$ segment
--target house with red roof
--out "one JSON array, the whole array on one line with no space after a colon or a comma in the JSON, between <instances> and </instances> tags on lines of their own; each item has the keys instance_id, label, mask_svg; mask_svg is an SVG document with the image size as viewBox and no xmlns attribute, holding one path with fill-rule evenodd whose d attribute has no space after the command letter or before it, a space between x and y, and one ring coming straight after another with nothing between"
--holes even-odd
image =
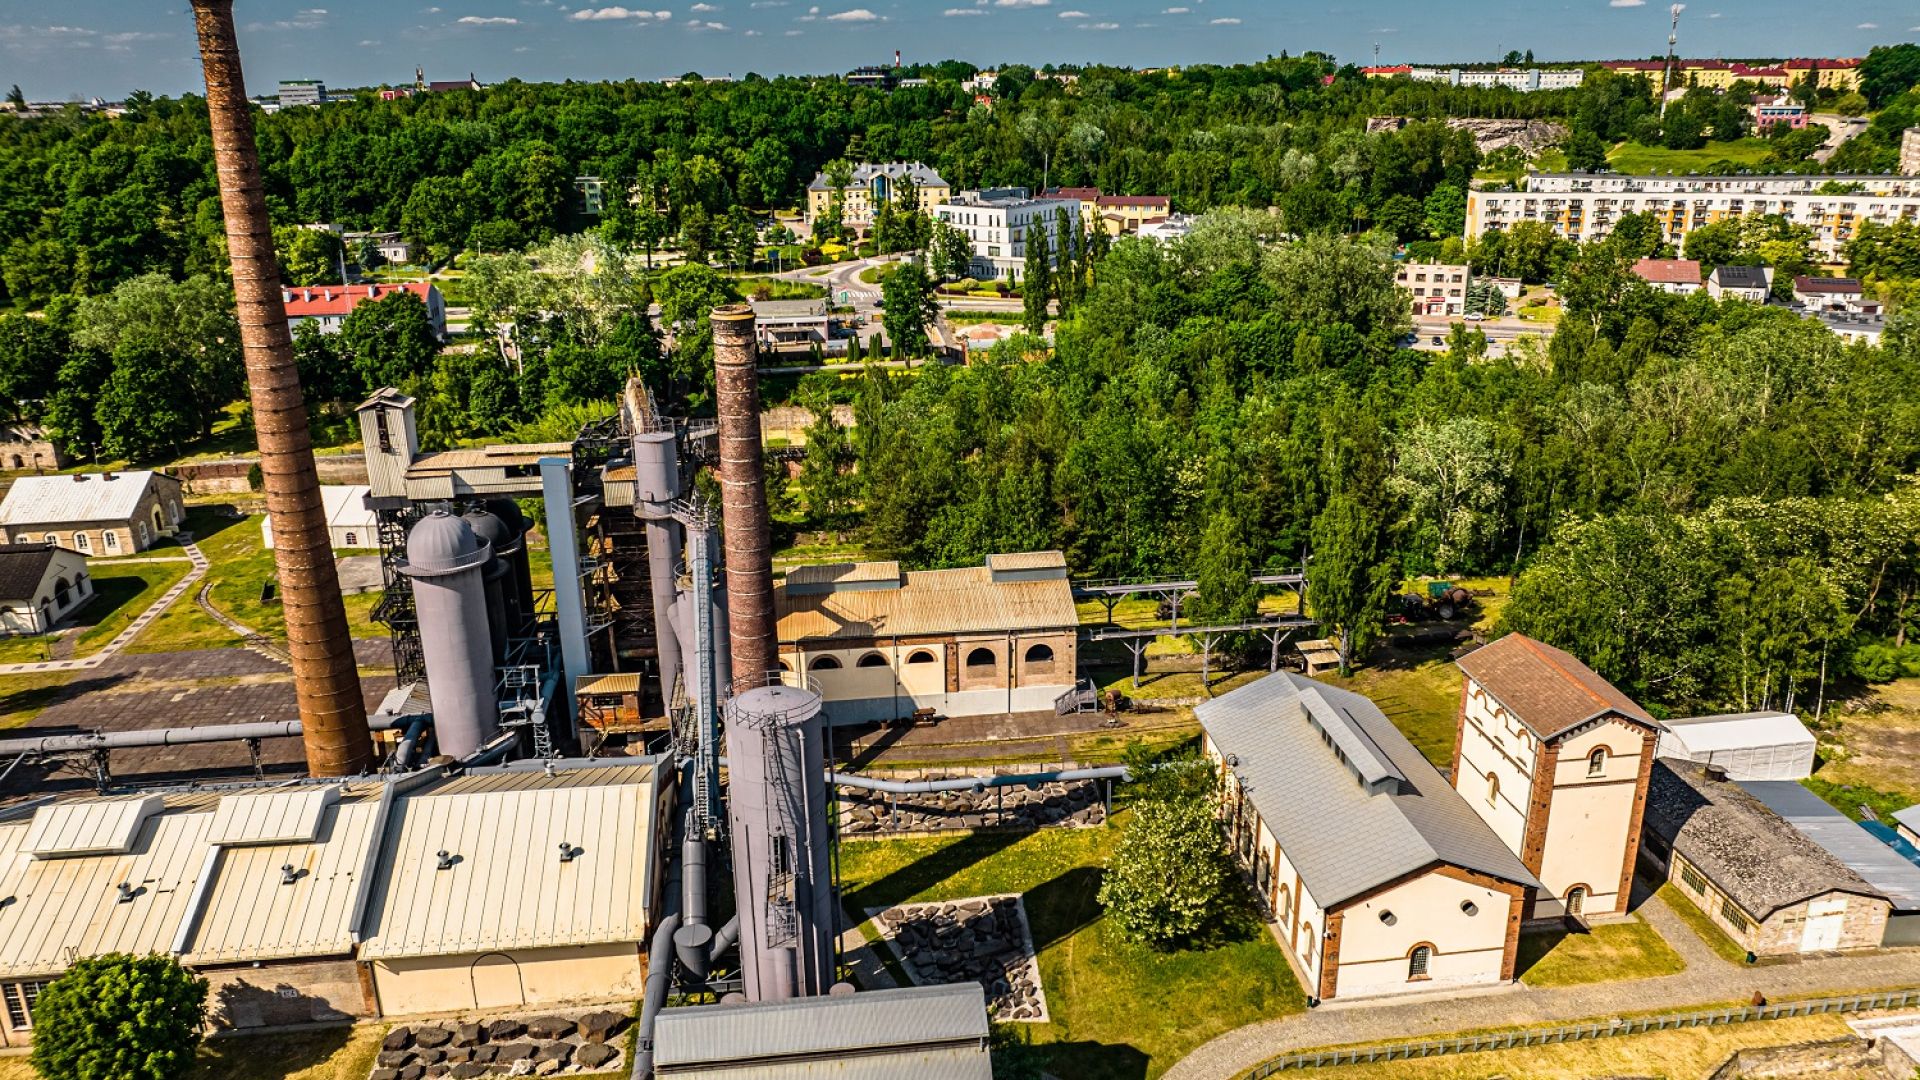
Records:
<instances>
[{"instance_id":1,"label":"house with red roof","mask_svg":"<svg viewBox=\"0 0 1920 1080\"><path fill-rule=\"evenodd\" d=\"M1661 291L1676 295L1690 295L1704 288L1700 263L1694 260L1678 259L1658 259L1642 258L1633 266L1633 272L1642 279Z\"/></svg>"},{"instance_id":2,"label":"house with red roof","mask_svg":"<svg viewBox=\"0 0 1920 1080\"><path fill-rule=\"evenodd\" d=\"M282 289L290 332L304 322L315 322L324 333L338 332L347 315L362 302L384 299L398 292L412 293L424 303L436 337L444 341L447 336L446 305L439 290L429 282L408 282L392 284L359 284L343 286L329 285Z\"/></svg>"}]
</instances>

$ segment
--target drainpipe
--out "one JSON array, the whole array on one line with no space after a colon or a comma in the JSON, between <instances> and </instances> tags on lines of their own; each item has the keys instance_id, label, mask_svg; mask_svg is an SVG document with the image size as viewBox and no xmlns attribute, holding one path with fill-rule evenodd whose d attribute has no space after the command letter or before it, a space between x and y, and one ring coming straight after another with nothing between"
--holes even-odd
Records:
<instances>
[{"instance_id":1,"label":"drainpipe","mask_svg":"<svg viewBox=\"0 0 1920 1080\"><path fill-rule=\"evenodd\" d=\"M653 1075L654 1037L658 1014L663 1007L672 982L672 971L675 959L675 937L681 926L681 915L678 909L682 900L681 882L683 869L680 861L672 858L669 846L664 885L662 891L663 914L651 938L643 996L631 1075L632 1080L651 1080Z\"/></svg>"}]
</instances>

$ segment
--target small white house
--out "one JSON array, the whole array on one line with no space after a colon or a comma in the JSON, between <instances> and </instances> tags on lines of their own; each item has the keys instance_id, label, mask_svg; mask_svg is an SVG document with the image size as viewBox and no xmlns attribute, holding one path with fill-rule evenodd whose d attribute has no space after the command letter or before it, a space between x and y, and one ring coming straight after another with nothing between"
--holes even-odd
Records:
<instances>
[{"instance_id":1,"label":"small white house","mask_svg":"<svg viewBox=\"0 0 1920 1080\"><path fill-rule=\"evenodd\" d=\"M1815 762L1816 738L1794 715L1778 712L1755 712L1670 720L1659 740L1657 756L1722 766L1731 780L1801 780L1811 775Z\"/></svg>"},{"instance_id":2,"label":"small white house","mask_svg":"<svg viewBox=\"0 0 1920 1080\"><path fill-rule=\"evenodd\" d=\"M92 599L95 593L86 569L86 556L51 544L0 544L0 637L49 633L60 621Z\"/></svg>"},{"instance_id":3,"label":"small white house","mask_svg":"<svg viewBox=\"0 0 1920 1080\"><path fill-rule=\"evenodd\" d=\"M369 549L378 547L377 514L367 506L368 487L364 485L322 485L321 490L331 544L334 549ZM274 549L271 516L266 516L261 523L263 546L268 549Z\"/></svg>"}]
</instances>

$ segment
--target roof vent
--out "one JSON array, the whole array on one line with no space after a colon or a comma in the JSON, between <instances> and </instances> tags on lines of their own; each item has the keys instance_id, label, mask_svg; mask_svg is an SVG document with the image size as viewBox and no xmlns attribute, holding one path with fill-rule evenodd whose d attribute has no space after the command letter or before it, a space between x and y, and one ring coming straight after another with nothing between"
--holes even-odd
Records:
<instances>
[{"instance_id":1,"label":"roof vent","mask_svg":"<svg viewBox=\"0 0 1920 1080\"><path fill-rule=\"evenodd\" d=\"M137 894L130 884L124 881L118 884L116 902L120 904L131 903Z\"/></svg>"},{"instance_id":2,"label":"roof vent","mask_svg":"<svg viewBox=\"0 0 1920 1080\"><path fill-rule=\"evenodd\" d=\"M560 854L560 860L563 864L572 862L580 855L584 853L584 849L563 841L558 846Z\"/></svg>"},{"instance_id":3,"label":"roof vent","mask_svg":"<svg viewBox=\"0 0 1920 1080\"><path fill-rule=\"evenodd\" d=\"M299 875L292 863L286 863L280 868L281 872L281 885L291 885L297 882Z\"/></svg>"},{"instance_id":4,"label":"roof vent","mask_svg":"<svg viewBox=\"0 0 1920 1080\"><path fill-rule=\"evenodd\" d=\"M455 864L456 858L445 849L441 849L436 853L437 863L437 870L450 870Z\"/></svg>"},{"instance_id":5,"label":"roof vent","mask_svg":"<svg viewBox=\"0 0 1920 1080\"><path fill-rule=\"evenodd\" d=\"M1724 765L1714 764L1707 764L1704 769L1705 778L1715 782L1725 782L1728 778L1728 773Z\"/></svg>"}]
</instances>

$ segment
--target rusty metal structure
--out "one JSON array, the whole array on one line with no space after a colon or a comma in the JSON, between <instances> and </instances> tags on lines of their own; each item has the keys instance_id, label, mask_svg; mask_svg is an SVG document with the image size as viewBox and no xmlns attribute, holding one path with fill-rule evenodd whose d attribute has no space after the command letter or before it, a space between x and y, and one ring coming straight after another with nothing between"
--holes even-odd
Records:
<instances>
[{"instance_id":1,"label":"rusty metal structure","mask_svg":"<svg viewBox=\"0 0 1920 1080\"><path fill-rule=\"evenodd\" d=\"M261 470L275 541L275 558L309 771L316 776L343 776L366 772L375 762L366 711L331 546L313 454L306 407L294 357L235 32L231 0L191 0L205 80L215 158Z\"/></svg>"},{"instance_id":2,"label":"rusty metal structure","mask_svg":"<svg viewBox=\"0 0 1920 1080\"><path fill-rule=\"evenodd\" d=\"M716 371L716 400L718 423L718 477L722 493L722 517L732 676L735 681L764 682L768 672L779 670L771 563L771 526L766 496L757 367L758 356L753 311L744 303L714 310L711 319Z\"/></svg>"}]
</instances>

